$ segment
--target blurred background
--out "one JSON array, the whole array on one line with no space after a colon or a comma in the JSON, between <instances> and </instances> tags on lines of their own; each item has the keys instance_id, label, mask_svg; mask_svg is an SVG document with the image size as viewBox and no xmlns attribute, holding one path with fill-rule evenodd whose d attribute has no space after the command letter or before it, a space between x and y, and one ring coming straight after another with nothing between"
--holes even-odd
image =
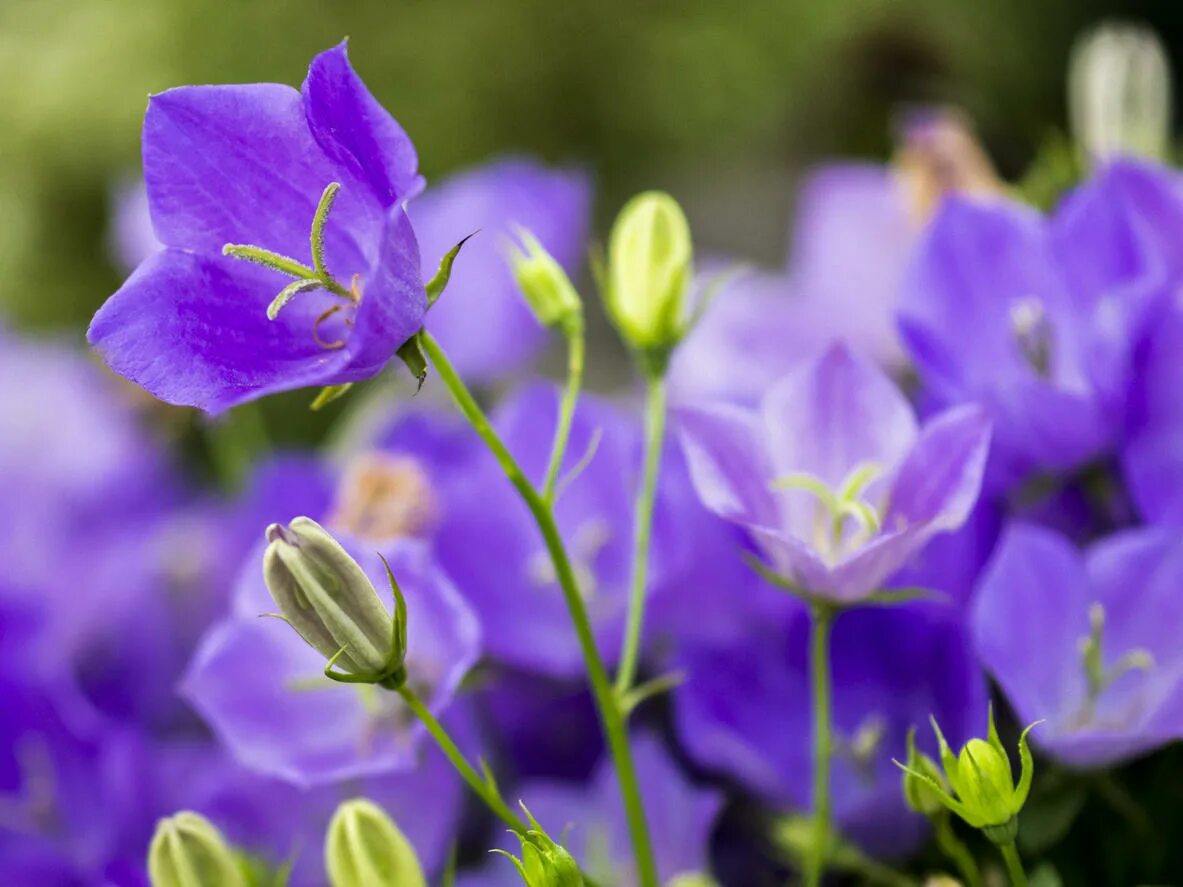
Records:
<instances>
[{"instance_id":1,"label":"blurred background","mask_svg":"<svg viewBox=\"0 0 1183 887\"><path fill-rule=\"evenodd\" d=\"M0 318L19 329L58 329L79 340L89 316L122 278L107 250L109 205L115 184L138 175L139 128L147 94L179 84L269 80L299 84L311 55L349 35L354 65L415 139L429 180L500 153L519 151L587 165L597 177L599 231L629 193L644 187L666 187L688 208L700 248L780 263L795 182L808 165L829 156L886 157L892 148L893 118L903 103L952 102L968 112L1004 177L1015 178L1065 118L1064 74L1072 41L1082 28L1112 14L1142 20L1159 31L1173 56L1183 43L1183 11L1174 0L996 0L984 4L949 0L874 0L679 2L608 0L490 2L486 0L250 0L228 4L182 0L3 0L0 9Z\"/></svg>"}]
</instances>

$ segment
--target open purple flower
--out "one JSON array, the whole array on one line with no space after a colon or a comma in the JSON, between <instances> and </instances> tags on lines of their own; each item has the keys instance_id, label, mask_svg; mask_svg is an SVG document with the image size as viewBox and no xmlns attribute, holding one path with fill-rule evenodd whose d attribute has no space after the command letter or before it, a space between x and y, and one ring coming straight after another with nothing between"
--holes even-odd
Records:
<instances>
[{"instance_id":1,"label":"open purple flower","mask_svg":"<svg viewBox=\"0 0 1183 887\"><path fill-rule=\"evenodd\" d=\"M423 273L428 280L434 272L433 264L458 242L479 229L479 233L465 244L464 250L449 279L447 296L432 308L428 328L448 352L457 370L468 380L489 383L527 365L548 341L546 331L538 322L518 288L506 257L507 245L519 229L529 230L555 259L573 276L584 255L590 210L590 186L587 176L575 170L551 169L528 158L506 158L458 173L429 188L407 208L424 257Z\"/></svg>"},{"instance_id":2,"label":"open purple flower","mask_svg":"<svg viewBox=\"0 0 1183 887\"><path fill-rule=\"evenodd\" d=\"M206 636L181 683L181 691L241 763L250 768L306 787L355 776L405 770L413 767L424 729L395 694L370 685L339 685L324 678L325 659L279 619L259 619L258 615L275 610L256 561L252 559L237 592L234 616L214 627ZM446 709L465 674L479 656L479 628L471 612L421 544L408 541L384 549L408 603L408 682L436 715ZM379 589L387 583L383 562L370 545L342 536L340 541Z\"/></svg>"},{"instance_id":3,"label":"open purple flower","mask_svg":"<svg viewBox=\"0 0 1183 887\"><path fill-rule=\"evenodd\" d=\"M1000 199L985 201L949 199L934 220L907 281L901 307L901 330L928 393L937 405L974 400L990 408L997 434L992 484L1006 489L1033 471L1066 471L1107 452L1117 439L1125 414L1133 357L1149 322L1182 278L1183 192L1175 172L1132 161L1113 162L1067 199L1048 221L1026 206Z\"/></svg>"},{"instance_id":4,"label":"open purple flower","mask_svg":"<svg viewBox=\"0 0 1183 887\"><path fill-rule=\"evenodd\" d=\"M1183 737L1183 651L1177 641L1183 628L1183 546L1175 530L1160 528L1133 530L1108 537L1082 553L1060 535L1036 526L1015 524L1007 532L979 584L972 620L975 643L983 664L997 680L1023 723L1046 718L1046 723L1032 735L1033 741L1064 763L1079 767L1100 767L1124 760Z\"/></svg>"},{"instance_id":5,"label":"open purple flower","mask_svg":"<svg viewBox=\"0 0 1183 887\"><path fill-rule=\"evenodd\" d=\"M775 571L806 594L842 604L854 604L874 593L936 534L958 528L970 514L978 494L989 443L989 422L977 407L962 407L940 414L919 430L910 404L882 372L837 344L817 359L787 377L767 393L759 412L726 405L681 408L676 413L694 484L707 507L747 530Z\"/></svg>"},{"instance_id":6,"label":"open purple flower","mask_svg":"<svg viewBox=\"0 0 1183 887\"><path fill-rule=\"evenodd\" d=\"M345 43L314 57L301 91L278 84L179 87L151 97L143 133L144 170L153 227L165 249L148 257L95 316L88 338L110 367L166 401L216 412L265 394L304 386L346 383L375 375L421 324L427 306L417 244L402 204L421 188L414 146L394 119L380 106L348 64Z\"/></svg>"},{"instance_id":7,"label":"open purple flower","mask_svg":"<svg viewBox=\"0 0 1183 887\"><path fill-rule=\"evenodd\" d=\"M985 703L985 686L954 610L932 604L860 609L839 616L834 628L833 657L835 751L832 790L835 820L840 831L872 852L898 856L916 844L926 825L921 817L907 814L893 757L905 755L907 730L934 715L960 742L972 736ZM808 621L801 610L789 620L769 624L748 636L741 656L732 645L689 646L679 657L687 681L674 691L676 726L681 743L698 764L729 774L774 810L805 812L811 808L811 699L807 647Z\"/></svg>"}]
</instances>

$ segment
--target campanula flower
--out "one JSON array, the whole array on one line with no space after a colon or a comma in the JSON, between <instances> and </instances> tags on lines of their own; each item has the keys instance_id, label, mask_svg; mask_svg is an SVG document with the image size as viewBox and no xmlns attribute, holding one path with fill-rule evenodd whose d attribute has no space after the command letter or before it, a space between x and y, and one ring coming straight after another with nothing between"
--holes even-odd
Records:
<instances>
[{"instance_id":1,"label":"campanula flower","mask_svg":"<svg viewBox=\"0 0 1183 887\"><path fill-rule=\"evenodd\" d=\"M213 413L265 394L304 386L339 384L374 376L422 323L427 304L417 243L402 204L422 188L414 146L394 119L381 107L353 71L343 44L314 57L301 91L275 83L172 88L151 98L143 130L144 175L155 235L166 248L148 257L96 314L87 337L108 365L166 402L196 406Z\"/></svg>"},{"instance_id":2,"label":"campanula flower","mask_svg":"<svg viewBox=\"0 0 1183 887\"><path fill-rule=\"evenodd\" d=\"M492 383L528 366L547 343L546 331L535 318L519 289L506 255L520 228L530 232L567 273L574 275L584 255L590 218L591 190L589 178L577 169L549 168L533 158L510 157L465 170L432 185L407 208L421 247L424 277L429 280L440 257L462 239L477 232L465 245L449 280L446 296L433 306L426 325L448 353L458 371L470 383Z\"/></svg>"},{"instance_id":3,"label":"campanula flower","mask_svg":"<svg viewBox=\"0 0 1183 887\"><path fill-rule=\"evenodd\" d=\"M1146 330L1183 274L1183 250L1178 245L1183 226L1183 181L1175 172L1132 160L1114 161L1066 199L1050 220L1013 201L954 198L945 202L924 239L903 289L900 328L928 395L936 406L972 400L989 407L994 420L996 444L991 477L994 487L1009 488L1035 471L1065 471L1110 452L1126 420L1133 359Z\"/></svg>"},{"instance_id":4,"label":"campanula flower","mask_svg":"<svg viewBox=\"0 0 1183 887\"><path fill-rule=\"evenodd\" d=\"M985 704L985 683L968 647L968 637L950 608L928 604L886 608L863 608L842 614L835 623L833 640L834 746L832 793L835 821L840 832L873 853L898 855L917 843L925 828L922 817L907 815L893 758L905 759L908 729L935 713L953 742L969 738ZM687 681L673 691L676 730L683 747L698 764L730 775L776 810L806 812L811 808L811 701L807 649L808 621L801 607L796 614L749 633L740 656L732 644L688 645L677 658ZM920 736L923 749L937 751L931 736Z\"/></svg>"},{"instance_id":5,"label":"campanula flower","mask_svg":"<svg viewBox=\"0 0 1183 887\"><path fill-rule=\"evenodd\" d=\"M1136 529L1105 538L1082 553L1055 531L1017 523L1008 530L980 581L972 616L973 634L980 660L1001 686L1021 721L1047 720L1033 735L1035 743L1066 764L1080 768L1099 767L1124 760L1183 737L1183 683L1178 639L1183 621L1183 600L1178 593L1183 577L1183 548L1175 530L1161 528Z\"/></svg>"},{"instance_id":6,"label":"campanula flower","mask_svg":"<svg viewBox=\"0 0 1183 887\"><path fill-rule=\"evenodd\" d=\"M989 423L980 409L969 406L947 411L919 428L910 404L882 372L840 345L833 345L815 360L786 377L766 394L760 412L726 405L686 406L676 412L694 484L708 509L748 530L772 569L804 594L846 605L873 594L936 534L956 529L966 520L977 498L989 442Z\"/></svg>"}]
</instances>

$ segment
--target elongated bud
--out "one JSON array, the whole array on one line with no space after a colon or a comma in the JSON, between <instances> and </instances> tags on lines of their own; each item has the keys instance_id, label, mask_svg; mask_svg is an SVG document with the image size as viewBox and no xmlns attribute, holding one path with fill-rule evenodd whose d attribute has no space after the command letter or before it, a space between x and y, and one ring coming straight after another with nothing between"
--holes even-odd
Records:
<instances>
[{"instance_id":1,"label":"elongated bud","mask_svg":"<svg viewBox=\"0 0 1183 887\"><path fill-rule=\"evenodd\" d=\"M520 858L501 850L495 851L509 858L515 865L526 887L584 887L585 881L577 863L567 850L551 838L522 804L531 826L524 834L517 833L521 846Z\"/></svg>"},{"instance_id":2,"label":"elongated bud","mask_svg":"<svg viewBox=\"0 0 1183 887\"><path fill-rule=\"evenodd\" d=\"M907 770L903 771L902 783L905 800L910 809L925 816L931 817L945 809L938 791L932 788L932 784L936 783L947 791L948 787L938 765L932 758L917 750L915 743L915 727L908 732L908 749Z\"/></svg>"},{"instance_id":3,"label":"elongated bud","mask_svg":"<svg viewBox=\"0 0 1183 887\"><path fill-rule=\"evenodd\" d=\"M308 517L298 517L288 525L272 524L266 531L267 544L263 566L265 581L284 618L304 640L347 673L373 677L376 683L391 678L400 670L405 653L405 627L387 611L365 572L329 533Z\"/></svg>"},{"instance_id":4,"label":"elongated bud","mask_svg":"<svg viewBox=\"0 0 1183 887\"><path fill-rule=\"evenodd\" d=\"M1170 66L1160 40L1152 30L1132 24L1114 22L1102 25L1080 38L1073 51L1069 71L1069 98L1072 129L1077 140L1095 160L1123 153L1162 159L1168 150L1171 123L1172 89Z\"/></svg>"},{"instance_id":5,"label":"elongated bud","mask_svg":"<svg viewBox=\"0 0 1183 887\"><path fill-rule=\"evenodd\" d=\"M517 243L510 248L509 260L518 285L535 315L544 326L562 329L578 328L582 323L582 302L568 276L561 266L528 230L517 229Z\"/></svg>"},{"instance_id":6,"label":"elongated bud","mask_svg":"<svg viewBox=\"0 0 1183 887\"><path fill-rule=\"evenodd\" d=\"M406 838L389 817L379 806L365 799L355 799L341 803L330 822L326 837L325 855L327 876L332 887L426 887L426 882L416 853Z\"/></svg>"},{"instance_id":7,"label":"elongated bud","mask_svg":"<svg viewBox=\"0 0 1183 887\"><path fill-rule=\"evenodd\" d=\"M624 340L636 351L657 356L667 355L688 331L686 302L693 271L693 249L689 225L679 204L664 192L645 192L631 199L621 211L614 224L610 238L607 274L604 293L608 312Z\"/></svg>"},{"instance_id":8,"label":"elongated bud","mask_svg":"<svg viewBox=\"0 0 1183 887\"><path fill-rule=\"evenodd\" d=\"M246 881L238 859L217 828L205 818L197 813L183 811L159 821L149 848L148 861L149 878L153 887L246 887Z\"/></svg>"}]
</instances>

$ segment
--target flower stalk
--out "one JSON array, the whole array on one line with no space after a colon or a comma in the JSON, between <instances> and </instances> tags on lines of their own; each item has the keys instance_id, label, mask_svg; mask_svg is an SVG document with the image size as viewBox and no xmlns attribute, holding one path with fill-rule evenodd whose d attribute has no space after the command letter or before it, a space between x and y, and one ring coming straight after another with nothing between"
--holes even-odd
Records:
<instances>
[{"instance_id":1,"label":"flower stalk","mask_svg":"<svg viewBox=\"0 0 1183 887\"><path fill-rule=\"evenodd\" d=\"M810 666L811 670L814 744L813 803L814 813L813 836L805 866L805 884L809 887L818 887L823 875L830 836L830 774L832 755L832 698L830 664L830 642L836 610L829 605L815 603L811 608Z\"/></svg>"}]
</instances>

